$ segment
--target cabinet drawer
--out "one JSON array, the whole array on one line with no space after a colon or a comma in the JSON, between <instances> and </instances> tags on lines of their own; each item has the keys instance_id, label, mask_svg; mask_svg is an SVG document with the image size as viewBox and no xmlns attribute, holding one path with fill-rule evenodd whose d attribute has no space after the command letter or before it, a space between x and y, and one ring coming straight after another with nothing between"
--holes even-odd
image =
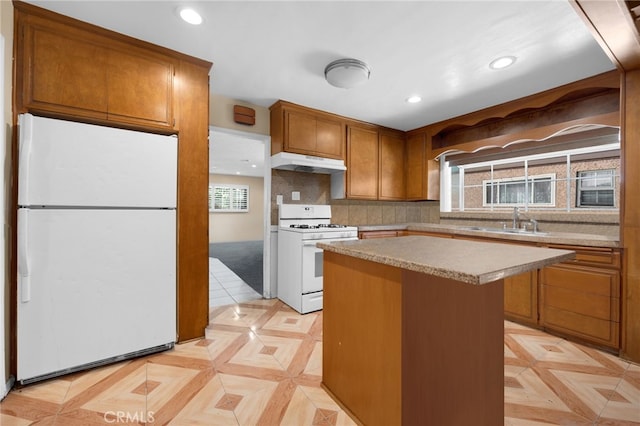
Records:
<instances>
[{"instance_id":1,"label":"cabinet drawer","mask_svg":"<svg viewBox=\"0 0 640 426\"><path fill-rule=\"evenodd\" d=\"M617 298L620 296L619 277L619 272L616 270L600 269L574 265L560 264L544 268L542 271L541 281L543 285L563 288L587 294L598 295Z\"/></svg>"},{"instance_id":2,"label":"cabinet drawer","mask_svg":"<svg viewBox=\"0 0 640 426\"><path fill-rule=\"evenodd\" d=\"M619 313L617 307L619 304L619 299L606 296L585 293L581 291L551 286L543 287L545 307L551 307L573 312L583 315L598 318L609 321L619 321Z\"/></svg>"},{"instance_id":3,"label":"cabinet drawer","mask_svg":"<svg viewBox=\"0 0 640 426\"><path fill-rule=\"evenodd\" d=\"M615 269L601 268L564 263L544 268L541 273L540 322L545 329L554 330L581 338L597 344L601 344L615 348L619 348L620 306L620 278L619 271Z\"/></svg>"},{"instance_id":4,"label":"cabinet drawer","mask_svg":"<svg viewBox=\"0 0 640 426\"><path fill-rule=\"evenodd\" d=\"M578 263L588 265L588 264L596 266L609 266L613 268L620 268L621 264L621 258L619 250L600 248L595 248L571 246L549 244L548 247L576 251L576 258L565 263Z\"/></svg>"},{"instance_id":5,"label":"cabinet drawer","mask_svg":"<svg viewBox=\"0 0 640 426\"><path fill-rule=\"evenodd\" d=\"M547 306L544 310L544 326L547 328L585 339L597 343L615 348L619 348L619 323L592 317L573 312Z\"/></svg>"},{"instance_id":6,"label":"cabinet drawer","mask_svg":"<svg viewBox=\"0 0 640 426\"><path fill-rule=\"evenodd\" d=\"M392 230L383 230L379 231L364 231L359 233L359 239L385 238L392 237L397 237L398 235L398 231Z\"/></svg>"}]
</instances>

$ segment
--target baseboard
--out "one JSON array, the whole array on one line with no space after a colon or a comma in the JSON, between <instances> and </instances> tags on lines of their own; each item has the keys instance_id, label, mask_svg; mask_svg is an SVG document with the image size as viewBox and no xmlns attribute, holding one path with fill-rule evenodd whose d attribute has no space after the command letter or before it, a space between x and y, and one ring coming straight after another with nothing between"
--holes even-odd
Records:
<instances>
[{"instance_id":1,"label":"baseboard","mask_svg":"<svg viewBox=\"0 0 640 426\"><path fill-rule=\"evenodd\" d=\"M6 396L13 387L15 383L15 378L12 374L4 386L4 389L0 389L0 401L6 397Z\"/></svg>"}]
</instances>

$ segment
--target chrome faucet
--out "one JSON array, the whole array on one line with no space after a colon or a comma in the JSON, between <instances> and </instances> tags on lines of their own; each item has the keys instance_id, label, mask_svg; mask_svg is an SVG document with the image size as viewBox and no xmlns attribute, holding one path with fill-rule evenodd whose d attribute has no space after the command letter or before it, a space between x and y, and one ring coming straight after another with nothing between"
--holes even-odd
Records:
<instances>
[{"instance_id":1,"label":"chrome faucet","mask_svg":"<svg viewBox=\"0 0 640 426\"><path fill-rule=\"evenodd\" d=\"M513 214L512 225L513 229L517 229L519 228L520 220L520 213L518 207L514 207ZM533 230L532 228L533 233L539 232L538 231L538 221L523 214L522 216L524 216L529 223L531 223Z\"/></svg>"}]
</instances>

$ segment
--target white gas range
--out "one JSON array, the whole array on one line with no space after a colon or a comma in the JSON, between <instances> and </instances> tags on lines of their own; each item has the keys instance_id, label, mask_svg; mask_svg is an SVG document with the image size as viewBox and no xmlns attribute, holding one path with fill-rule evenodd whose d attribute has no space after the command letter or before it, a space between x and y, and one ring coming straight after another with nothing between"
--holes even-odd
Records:
<instances>
[{"instance_id":1,"label":"white gas range","mask_svg":"<svg viewBox=\"0 0 640 426\"><path fill-rule=\"evenodd\" d=\"M331 224L331 205L281 204L279 208L278 251L278 298L300 313L306 313L322 309L323 291L323 250L316 247L317 242L327 242L351 240L357 240L357 227Z\"/></svg>"}]
</instances>

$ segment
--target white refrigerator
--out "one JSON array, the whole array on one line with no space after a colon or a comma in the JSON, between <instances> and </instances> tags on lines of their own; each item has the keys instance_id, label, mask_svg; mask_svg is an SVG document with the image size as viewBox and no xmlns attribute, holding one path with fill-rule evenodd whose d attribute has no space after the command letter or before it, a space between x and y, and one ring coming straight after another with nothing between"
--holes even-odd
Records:
<instances>
[{"instance_id":1,"label":"white refrigerator","mask_svg":"<svg viewBox=\"0 0 640 426\"><path fill-rule=\"evenodd\" d=\"M128 358L171 348L176 340L176 237L177 137L152 134L22 114L19 118L19 136L17 264L17 380L24 384Z\"/></svg>"}]
</instances>

